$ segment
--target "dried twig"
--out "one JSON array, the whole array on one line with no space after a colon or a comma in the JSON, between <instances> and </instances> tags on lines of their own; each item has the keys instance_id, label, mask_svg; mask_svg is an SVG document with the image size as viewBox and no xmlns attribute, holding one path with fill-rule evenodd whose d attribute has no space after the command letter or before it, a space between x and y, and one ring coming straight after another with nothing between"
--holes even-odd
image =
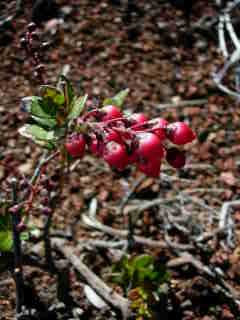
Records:
<instances>
[{"instance_id":1,"label":"dried twig","mask_svg":"<svg viewBox=\"0 0 240 320\"><path fill-rule=\"evenodd\" d=\"M210 240L215 237L217 237L223 235L225 231L224 229L217 228L217 229L212 231L206 232L203 233L203 234L196 238L196 242L202 242L202 243Z\"/></svg>"},{"instance_id":2,"label":"dried twig","mask_svg":"<svg viewBox=\"0 0 240 320\"><path fill-rule=\"evenodd\" d=\"M220 213L219 222L219 229L224 229L228 223L228 220L230 216L230 209L234 207L239 208L240 208L240 200L238 200L234 201L224 202L221 209Z\"/></svg>"},{"instance_id":3,"label":"dried twig","mask_svg":"<svg viewBox=\"0 0 240 320\"><path fill-rule=\"evenodd\" d=\"M116 309L120 310L124 319L128 318L130 314L129 305L129 301L114 291L94 273L87 267L75 253L73 249L69 246L67 246L65 241L57 238L52 239L52 243L65 257L84 278L87 282L96 292L100 296L109 304Z\"/></svg>"},{"instance_id":4,"label":"dried twig","mask_svg":"<svg viewBox=\"0 0 240 320\"><path fill-rule=\"evenodd\" d=\"M135 181L129 190L126 194L124 198L123 198L119 207L118 213L120 214L123 213L124 208L128 202L134 194L134 193L141 183L146 179L145 175L142 175Z\"/></svg>"},{"instance_id":5,"label":"dried twig","mask_svg":"<svg viewBox=\"0 0 240 320\"><path fill-rule=\"evenodd\" d=\"M240 3L240 1L236 0L229 4L222 12L219 18L218 28L219 48L223 55L225 59L224 65L220 71L213 75L214 80L219 89L229 95L234 97L238 99L240 98L239 87L239 68L238 64L240 59L240 42L238 38L237 34L233 26L233 22L230 16L231 11ZM234 65L235 77L235 90L230 89L230 88L223 84L223 80L227 72ZM227 47L226 36L226 32L231 40L233 48L232 52L229 51Z\"/></svg>"},{"instance_id":6,"label":"dried twig","mask_svg":"<svg viewBox=\"0 0 240 320\"><path fill-rule=\"evenodd\" d=\"M230 214L231 212L230 208L231 209L235 207L238 208L240 208L240 200L236 200L234 201L224 202L220 211L219 218L219 229L222 230L226 230L227 238L227 242L230 247L234 246L233 245L232 241L233 235L233 227L234 225L233 220Z\"/></svg>"},{"instance_id":7,"label":"dried twig","mask_svg":"<svg viewBox=\"0 0 240 320\"><path fill-rule=\"evenodd\" d=\"M103 233L108 234L115 237L124 238L126 239L128 235L128 231L126 230L121 230L110 227L105 225L101 223L96 219L91 218L86 215L82 215L82 220L85 226L102 231ZM163 241L158 240L154 240L139 236L134 236L134 241L137 243L148 246L152 247L165 248L169 246ZM173 244L171 245L175 247L179 250L192 250L194 246L186 244L171 243Z\"/></svg>"},{"instance_id":8,"label":"dried twig","mask_svg":"<svg viewBox=\"0 0 240 320\"><path fill-rule=\"evenodd\" d=\"M103 248L107 248L116 249L126 247L127 243L127 241L126 240L112 241L107 240L91 239L82 239L78 241L78 246L79 248L86 247L92 247Z\"/></svg>"},{"instance_id":9,"label":"dried twig","mask_svg":"<svg viewBox=\"0 0 240 320\"><path fill-rule=\"evenodd\" d=\"M176 268L175 267L187 264L191 264L193 266L203 274L205 274L210 278L217 284L216 290L224 294L227 298L231 299L235 305L239 308L240 306L240 297L239 295L234 288L233 288L224 280L222 271L219 275L219 273L216 269L212 269L205 265L200 261L197 259L192 255L186 252L181 252L183 253L179 253L179 257L175 259L170 260L167 265L170 269L170 267Z\"/></svg>"},{"instance_id":10,"label":"dried twig","mask_svg":"<svg viewBox=\"0 0 240 320\"><path fill-rule=\"evenodd\" d=\"M0 21L0 29L1 31L5 29L4 28L8 25L10 24L8 23L14 22L14 20L22 14L23 10L23 0L16 0L16 9L14 14L9 16L8 16L5 18L1 20Z\"/></svg>"},{"instance_id":11,"label":"dried twig","mask_svg":"<svg viewBox=\"0 0 240 320\"><path fill-rule=\"evenodd\" d=\"M159 110L164 110L179 107L188 107L192 106L203 105L209 102L208 101L207 99L198 99L194 100L186 100L174 102L170 103L160 104L154 107Z\"/></svg>"}]
</instances>

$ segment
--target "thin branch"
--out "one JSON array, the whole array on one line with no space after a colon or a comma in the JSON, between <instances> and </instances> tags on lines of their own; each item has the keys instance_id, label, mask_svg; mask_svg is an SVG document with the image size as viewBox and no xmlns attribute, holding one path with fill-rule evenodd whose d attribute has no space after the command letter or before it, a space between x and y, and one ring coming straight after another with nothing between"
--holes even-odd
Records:
<instances>
[{"instance_id":1,"label":"thin branch","mask_svg":"<svg viewBox=\"0 0 240 320\"><path fill-rule=\"evenodd\" d=\"M136 190L139 186L146 178L144 175L142 175L133 183L131 187L122 200L120 205L119 207L118 214L122 214L124 209L124 208L128 202L134 194Z\"/></svg>"},{"instance_id":2,"label":"thin branch","mask_svg":"<svg viewBox=\"0 0 240 320\"><path fill-rule=\"evenodd\" d=\"M34 171L33 175L30 180L30 184L32 185L34 184L41 173L42 170L45 165L47 164L59 154L59 151L57 151L54 153L49 155L48 151L46 152L45 152L41 160L40 160L38 165Z\"/></svg>"},{"instance_id":3,"label":"thin branch","mask_svg":"<svg viewBox=\"0 0 240 320\"><path fill-rule=\"evenodd\" d=\"M93 219L86 215L82 215L82 220L85 226L98 230L106 234L108 234L112 236L126 239L128 236L128 230L121 230L110 227L105 225L101 223L97 220ZM134 241L137 243L148 246L158 248L167 248L168 246L165 242L165 241L156 240L152 240L148 238L143 237L134 235ZM184 244L172 243L172 246L176 247L179 250L191 250L194 248L192 245Z\"/></svg>"},{"instance_id":4,"label":"thin branch","mask_svg":"<svg viewBox=\"0 0 240 320\"><path fill-rule=\"evenodd\" d=\"M236 207L236 208L240 208L240 200L238 200L234 201L224 202L221 209L220 213L219 222L219 229L224 229L228 223L228 221L230 213L230 209Z\"/></svg>"},{"instance_id":5,"label":"thin branch","mask_svg":"<svg viewBox=\"0 0 240 320\"><path fill-rule=\"evenodd\" d=\"M219 18L218 30L219 48L223 55L226 61L222 69L217 73L213 75L213 79L219 89L229 95L235 98L240 99L240 94L238 91L236 85L235 88L236 90L234 91L226 86L222 82L226 74L230 67L234 65L239 61L240 57L240 42L234 29L233 24L232 20L231 22L230 12L240 3L237 1L232 4L228 5L223 11ZM228 51L227 46L225 32L225 28L235 48L231 53ZM235 67L235 73L238 71Z\"/></svg>"},{"instance_id":6,"label":"thin branch","mask_svg":"<svg viewBox=\"0 0 240 320\"><path fill-rule=\"evenodd\" d=\"M219 218L219 229L223 229L226 230L227 238L227 242L228 246L233 247L234 245L233 241L234 237L234 231L233 226L234 228L234 223L232 218L230 214L231 213L231 209L235 207L238 208L240 208L240 200L234 200L236 201L231 201L223 203L222 207L220 211Z\"/></svg>"},{"instance_id":7,"label":"thin branch","mask_svg":"<svg viewBox=\"0 0 240 320\"><path fill-rule=\"evenodd\" d=\"M46 261L46 263L49 267L52 272L55 271L55 266L53 261L51 244L51 240L49 234L50 229L52 221L52 216L51 214L47 216L45 221L43 231L44 249Z\"/></svg>"},{"instance_id":8,"label":"thin branch","mask_svg":"<svg viewBox=\"0 0 240 320\"><path fill-rule=\"evenodd\" d=\"M87 282L96 292L100 296L109 304L116 309L120 310L124 319L128 318L130 314L129 305L129 301L125 298L120 295L111 288L104 282L83 263L81 259L77 256L72 248L66 245L66 241L54 238L56 239L51 240L53 244L65 257L84 278Z\"/></svg>"},{"instance_id":9,"label":"thin branch","mask_svg":"<svg viewBox=\"0 0 240 320\"><path fill-rule=\"evenodd\" d=\"M78 241L78 246L79 248L86 247L94 247L115 249L122 248L126 247L127 242L126 240L112 241L107 240L89 239L82 239Z\"/></svg>"},{"instance_id":10,"label":"thin branch","mask_svg":"<svg viewBox=\"0 0 240 320\"><path fill-rule=\"evenodd\" d=\"M222 79L222 77L220 77L219 79L218 74L214 74L213 77L213 79L215 83L220 90L233 97L239 99L240 97L240 93L238 93L230 89L221 83Z\"/></svg>"},{"instance_id":11,"label":"thin branch","mask_svg":"<svg viewBox=\"0 0 240 320\"><path fill-rule=\"evenodd\" d=\"M6 27L6 25L10 25L8 24L14 21L14 20L22 14L23 10L22 5L23 7L23 0L16 0L16 9L14 14L10 16L8 16L2 20L0 20L0 31Z\"/></svg>"},{"instance_id":12,"label":"thin branch","mask_svg":"<svg viewBox=\"0 0 240 320\"><path fill-rule=\"evenodd\" d=\"M225 231L224 229L217 228L217 229L212 231L206 232L205 232L196 238L196 242L200 242L201 243L206 242L212 239L212 238L219 237L223 235L224 235Z\"/></svg>"},{"instance_id":13,"label":"thin branch","mask_svg":"<svg viewBox=\"0 0 240 320\"><path fill-rule=\"evenodd\" d=\"M18 226L21 220L19 212L13 212L12 215L12 227L13 241L14 263L14 267L13 271L16 288L16 312L18 315L21 311L23 306L24 300L24 284L23 280L22 259L22 253L21 242L20 233L18 229ZM17 190L17 183L16 179L12 179L12 189L13 205L16 205L18 201Z\"/></svg>"},{"instance_id":14,"label":"thin branch","mask_svg":"<svg viewBox=\"0 0 240 320\"><path fill-rule=\"evenodd\" d=\"M175 102L163 104L156 105L155 108L159 110L163 110L168 109L179 107L188 107L192 106L203 105L208 103L208 100L206 99L198 99L194 100L186 100Z\"/></svg>"},{"instance_id":15,"label":"thin branch","mask_svg":"<svg viewBox=\"0 0 240 320\"><path fill-rule=\"evenodd\" d=\"M224 33L224 25L225 17L221 15L220 14L218 27L219 41L219 47L222 51L222 53L225 58L227 58L229 54L228 55L228 50L227 50L225 38Z\"/></svg>"},{"instance_id":16,"label":"thin branch","mask_svg":"<svg viewBox=\"0 0 240 320\"><path fill-rule=\"evenodd\" d=\"M186 252L182 252L184 253L179 253L179 257L175 259L170 260L167 265L170 269L170 267L176 268L175 267L187 264L189 264L196 268L201 273L206 275L216 283L217 283L217 285L216 289L220 292L224 294L227 298L231 299L234 304L239 308L240 306L240 297L236 290L229 285L223 278L222 272L218 273L216 269L211 269L207 266L197 259L192 255Z\"/></svg>"}]
</instances>

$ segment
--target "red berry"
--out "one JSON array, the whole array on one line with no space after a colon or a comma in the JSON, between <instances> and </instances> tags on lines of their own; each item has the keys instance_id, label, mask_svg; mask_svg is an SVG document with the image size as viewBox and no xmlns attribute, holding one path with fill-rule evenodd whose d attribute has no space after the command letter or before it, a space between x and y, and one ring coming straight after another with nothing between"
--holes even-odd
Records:
<instances>
[{"instance_id":1,"label":"red berry","mask_svg":"<svg viewBox=\"0 0 240 320\"><path fill-rule=\"evenodd\" d=\"M177 122L172 124L167 127L167 136L169 140L173 143L177 145L184 145L184 144L192 142L196 137L195 133L192 130L186 123L182 122Z\"/></svg>"},{"instance_id":2,"label":"red berry","mask_svg":"<svg viewBox=\"0 0 240 320\"><path fill-rule=\"evenodd\" d=\"M138 147L136 151L137 154L140 159L144 159L159 158L161 159L164 155L164 149L158 136L152 133L143 133L138 135Z\"/></svg>"},{"instance_id":3,"label":"red berry","mask_svg":"<svg viewBox=\"0 0 240 320\"><path fill-rule=\"evenodd\" d=\"M154 133L161 139L159 140L164 140L166 137L166 129L168 125L168 121L162 118L157 118L155 119L154 120L154 124L152 128Z\"/></svg>"},{"instance_id":4,"label":"red berry","mask_svg":"<svg viewBox=\"0 0 240 320\"><path fill-rule=\"evenodd\" d=\"M107 142L114 141L121 144L123 142L120 134L117 132L113 130L111 130L107 132L105 136L105 139Z\"/></svg>"},{"instance_id":5,"label":"red berry","mask_svg":"<svg viewBox=\"0 0 240 320\"><path fill-rule=\"evenodd\" d=\"M115 168L119 170L123 170L129 163L129 160L126 148L124 145L111 141L106 144L103 151L103 157L104 159L110 166Z\"/></svg>"},{"instance_id":6,"label":"red berry","mask_svg":"<svg viewBox=\"0 0 240 320\"><path fill-rule=\"evenodd\" d=\"M148 120L147 116L142 113L135 113L131 115L130 118L131 124L132 122L133 130L141 130L139 129L141 128L137 128L135 129L134 126L137 126L143 124L148 121Z\"/></svg>"},{"instance_id":7,"label":"red berry","mask_svg":"<svg viewBox=\"0 0 240 320\"><path fill-rule=\"evenodd\" d=\"M121 113L120 109L113 105L109 105L104 107L100 110L104 113L103 114L102 121L106 122L106 121L122 117L122 113Z\"/></svg>"},{"instance_id":8,"label":"red berry","mask_svg":"<svg viewBox=\"0 0 240 320\"><path fill-rule=\"evenodd\" d=\"M154 158L147 159L146 162L140 163L139 162L137 166L139 170L140 171L147 175L148 176L156 178L159 177L160 173L161 162L161 158L154 157Z\"/></svg>"},{"instance_id":9,"label":"red berry","mask_svg":"<svg viewBox=\"0 0 240 320\"><path fill-rule=\"evenodd\" d=\"M182 168L185 164L186 161L185 154L184 152L180 151L176 148L172 148L168 150L167 151L166 159L169 164L173 167L177 169Z\"/></svg>"},{"instance_id":10,"label":"red berry","mask_svg":"<svg viewBox=\"0 0 240 320\"><path fill-rule=\"evenodd\" d=\"M86 143L86 141L83 135L81 134L77 134L79 135L74 135L70 137L70 138L65 144L66 149L71 156L74 157L78 157L82 158L84 155Z\"/></svg>"},{"instance_id":11,"label":"red berry","mask_svg":"<svg viewBox=\"0 0 240 320\"><path fill-rule=\"evenodd\" d=\"M94 139L92 139L90 143L89 148L92 153L96 155L99 155L98 141L95 137Z\"/></svg>"},{"instance_id":12,"label":"red berry","mask_svg":"<svg viewBox=\"0 0 240 320\"><path fill-rule=\"evenodd\" d=\"M89 149L93 154L97 156L101 156L103 151L103 143L101 139L101 141L94 135L93 137L92 135L89 145Z\"/></svg>"}]
</instances>

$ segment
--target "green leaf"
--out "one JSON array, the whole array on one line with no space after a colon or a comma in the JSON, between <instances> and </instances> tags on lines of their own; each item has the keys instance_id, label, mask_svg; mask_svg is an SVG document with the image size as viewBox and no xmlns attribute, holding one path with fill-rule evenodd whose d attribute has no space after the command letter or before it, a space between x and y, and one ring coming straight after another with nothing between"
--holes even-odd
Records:
<instances>
[{"instance_id":1,"label":"green leaf","mask_svg":"<svg viewBox=\"0 0 240 320\"><path fill-rule=\"evenodd\" d=\"M32 97L31 106L31 107L30 111L32 115L37 117L44 118L51 118L49 114L47 113L47 109L46 111L44 110L43 99L42 99L38 97Z\"/></svg>"},{"instance_id":2,"label":"green leaf","mask_svg":"<svg viewBox=\"0 0 240 320\"><path fill-rule=\"evenodd\" d=\"M20 134L24 136L33 140L40 140L47 141L51 141L55 139L54 132L55 131L48 131L44 129L39 126L35 125L26 124L26 125L19 129Z\"/></svg>"},{"instance_id":3,"label":"green leaf","mask_svg":"<svg viewBox=\"0 0 240 320\"><path fill-rule=\"evenodd\" d=\"M29 96L31 97L26 97L22 99L22 109L30 113L32 118L37 122L42 125L52 128L56 126L57 125L56 116L56 108L53 103L49 103L40 97L34 96Z\"/></svg>"},{"instance_id":4,"label":"green leaf","mask_svg":"<svg viewBox=\"0 0 240 320\"><path fill-rule=\"evenodd\" d=\"M65 137L66 133L66 127L59 127L61 128L56 128L54 132L55 137L57 140Z\"/></svg>"},{"instance_id":5,"label":"green leaf","mask_svg":"<svg viewBox=\"0 0 240 320\"><path fill-rule=\"evenodd\" d=\"M72 102L74 97L74 91L70 81L64 76L62 74L60 77L61 80L60 85L62 88L62 90L64 93L65 98L67 102L67 105L71 105Z\"/></svg>"},{"instance_id":6,"label":"green leaf","mask_svg":"<svg viewBox=\"0 0 240 320\"><path fill-rule=\"evenodd\" d=\"M44 100L49 100L49 102L52 102L58 106L60 106L64 105L65 101L65 99L64 95L62 91L54 87L46 85L42 85L40 89L41 96L42 96Z\"/></svg>"},{"instance_id":7,"label":"green leaf","mask_svg":"<svg viewBox=\"0 0 240 320\"><path fill-rule=\"evenodd\" d=\"M12 227L11 216L8 214L3 214L5 215L0 215L0 252L3 251L10 251L12 247Z\"/></svg>"},{"instance_id":8,"label":"green leaf","mask_svg":"<svg viewBox=\"0 0 240 320\"><path fill-rule=\"evenodd\" d=\"M21 240L25 241L29 240L30 236L28 231L23 231L25 232L21 232L20 235Z\"/></svg>"},{"instance_id":9,"label":"green leaf","mask_svg":"<svg viewBox=\"0 0 240 320\"><path fill-rule=\"evenodd\" d=\"M0 231L5 231L11 229L11 218L10 214L3 214L5 215L0 215Z\"/></svg>"},{"instance_id":10,"label":"green leaf","mask_svg":"<svg viewBox=\"0 0 240 320\"><path fill-rule=\"evenodd\" d=\"M134 262L134 267L137 269L142 269L147 268L151 265L153 264L154 260L152 256L148 255L140 255L135 258L133 264Z\"/></svg>"},{"instance_id":11,"label":"green leaf","mask_svg":"<svg viewBox=\"0 0 240 320\"><path fill-rule=\"evenodd\" d=\"M39 118L41 117L32 116L32 120L33 119L39 124L43 126L50 127L48 128L53 128L57 125L57 121L55 119L51 118Z\"/></svg>"},{"instance_id":12,"label":"green leaf","mask_svg":"<svg viewBox=\"0 0 240 320\"><path fill-rule=\"evenodd\" d=\"M49 142L41 140L34 140L34 142L42 147L47 149L49 150L53 150L57 147L56 146L55 142Z\"/></svg>"},{"instance_id":13,"label":"green leaf","mask_svg":"<svg viewBox=\"0 0 240 320\"><path fill-rule=\"evenodd\" d=\"M7 231L0 231L0 251L10 251L12 249L13 241L12 236L12 232L9 230L5 230Z\"/></svg>"},{"instance_id":14,"label":"green leaf","mask_svg":"<svg viewBox=\"0 0 240 320\"><path fill-rule=\"evenodd\" d=\"M31 113L32 106L32 102L35 101L39 103L42 99L41 97L35 96L28 96L23 98L22 97L21 104L21 109L22 111Z\"/></svg>"},{"instance_id":15,"label":"green leaf","mask_svg":"<svg viewBox=\"0 0 240 320\"><path fill-rule=\"evenodd\" d=\"M114 96L115 97L105 99L103 103L104 106L109 105L114 105L120 108L122 107L125 100L129 92L129 89L124 89Z\"/></svg>"},{"instance_id":16,"label":"green leaf","mask_svg":"<svg viewBox=\"0 0 240 320\"><path fill-rule=\"evenodd\" d=\"M72 107L70 112L69 113L67 117L68 120L76 119L80 115L83 110L88 97L88 95L84 95L84 96L78 98L74 100L73 101Z\"/></svg>"},{"instance_id":17,"label":"green leaf","mask_svg":"<svg viewBox=\"0 0 240 320\"><path fill-rule=\"evenodd\" d=\"M56 109L53 105L45 103L46 101L37 97L33 97L32 99L31 108L31 115L33 119L39 123L49 127L52 127L56 126L57 122L55 118L56 118Z\"/></svg>"},{"instance_id":18,"label":"green leaf","mask_svg":"<svg viewBox=\"0 0 240 320\"><path fill-rule=\"evenodd\" d=\"M41 236L41 232L40 229L34 226L35 227L30 227L29 234L30 232L30 235L36 238L39 238Z\"/></svg>"}]
</instances>

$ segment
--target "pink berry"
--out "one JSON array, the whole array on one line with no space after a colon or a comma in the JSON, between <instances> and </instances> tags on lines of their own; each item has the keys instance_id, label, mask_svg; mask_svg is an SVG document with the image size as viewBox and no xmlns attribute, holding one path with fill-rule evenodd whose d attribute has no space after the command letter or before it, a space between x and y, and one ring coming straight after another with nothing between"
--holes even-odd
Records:
<instances>
[{"instance_id":1,"label":"pink berry","mask_svg":"<svg viewBox=\"0 0 240 320\"><path fill-rule=\"evenodd\" d=\"M160 173L161 162L161 158L158 158L157 157L153 158L147 159L145 163L138 163L137 168L138 166L139 171L140 171L147 175L148 176L155 178L159 177Z\"/></svg>"},{"instance_id":2,"label":"pink berry","mask_svg":"<svg viewBox=\"0 0 240 320\"><path fill-rule=\"evenodd\" d=\"M93 135L89 144L89 150L94 154L97 156L101 156L103 152L103 145L104 143L102 139L101 140L96 137L96 135ZM123 142L121 136L116 131L112 130L106 132L104 138L103 138L106 143L112 141L116 142L120 144Z\"/></svg>"},{"instance_id":3,"label":"pink berry","mask_svg":"<svg viewBox=\"0 0 240 320\"><path fill-rule=\"evenodd\" d=\"M122 113L121 113L120 109L113 105L109 105L104 107L100 110L103 112L103 116L101 120L105 122L109 120L110 120L122 117Z\"/></svg>"},{"instance_id":4,"label":"pink berry","mask_svg":"<svg viewBox=\"0 0 240 320\"><path fill-rule=\"evenodd\" d=\"M177 169L182 168L185 164L186 161L185 154L184 152L180 151L176 148L172 148L168 150L167 151L166 159L169 164L173 167Z\"/></svg>"},{"instance_id":5,"label":"pink berry","mask_svg":"<svg viewBox=\"0 0 240 320\"><path fill-rule=\"evenodd\" d=\"M182 122L177 122L172 124L167 127L167 136L169 140L173 143L177 145L184 145L184 144L192 142L196 137L195 133L192 130L186 123Z\"/></svg>"},{"instance_id":6,"label":"pink berry","mask_svg":"<svg viewBox=\"0 0 240 320\"><path fill-rule=\"evenodd\" d=\"M82 134L78 134L76 135L72 135L69 140L65 143L65 147L68 153L73 157L77 157L82 158L84 155L86 143L86 141L83 135Z\"/></svg>"},{"instance_id":7,"label":"pink berry","mask_svg":"<svg viewBox=\"0 0 240 320\"><path fill-rule=\"evenodd\" d=\"M117 132L113 130L109 131L108 131L105 136L105 139L107 142L114 141L121 144L123 142L120 134Z\"/></svg>"},{"instance_id":8,"label":"pink berry","mask_svg":"<svg viewBox=\"0 0 240 320\"><path fill-rule=\"evenodd\" d=\"M98 140L97 138L94 134L91 138L89 145L88 145L90 152L97 156L101 156L103 151L103 142Z\"/></svg>"},{"instance_id":9,"label":"pink berry","mask_svg":"<svg viewBox=\"0 0 240 320\"><path fill-rule=\"evenodd\" d=\"M126 148L123 144L120 144L113 141L111 141L106 144L103 151L103 157L104 159L110 166L115 168L119 170L123 170L129 163L129 160Z\"/></svg>"},{"instance_id":10,"label":"pink berry","mask_svg":"<svg viewBox=\"0 0 240 320\"><path fill-rule=\"evenodd\" d=\"M135 113L131 115L129 119L131 122L133 127L134 128L132 129L137 131L141 129L137 128L135 130L134 126L137 126L143 124L148 121L148 120L147 116L142 113Z\"/></svg>"},{"instance_id":11,"label":"pink berry","mask_svg":"<svg viewBox=\"0 0 240 320\"><path fill-rule=\"evenodd\" d=\"M169 123L168 122L168 121L162 118L158 118L154 119L154 124L152 128L154 133L159 137L161 141L165 139L166 137L166 129Z\"/></svg>"},{"instance_id":12,"label":"pink berry","mask_svg":"<svg viewBox=\"0 0 240 320\"><path fill-rule=\"evenodd\" d=\"M158 136L152 133L142 133L138 135L138 147L136 151L137 154L140 159L160 158L161 159L164 155L164 149Z\"/></svg>"},{"instance_id":13,"label":"pink berry","mask_svg":"<svg viewBox=\"0 0 240 320\"><path fill-rule=\"evenodd\" d=\"M94 139L90 142L89 149L93 154L98 155L98 143L97 139Z\"/></svg>"}]
</instances>

